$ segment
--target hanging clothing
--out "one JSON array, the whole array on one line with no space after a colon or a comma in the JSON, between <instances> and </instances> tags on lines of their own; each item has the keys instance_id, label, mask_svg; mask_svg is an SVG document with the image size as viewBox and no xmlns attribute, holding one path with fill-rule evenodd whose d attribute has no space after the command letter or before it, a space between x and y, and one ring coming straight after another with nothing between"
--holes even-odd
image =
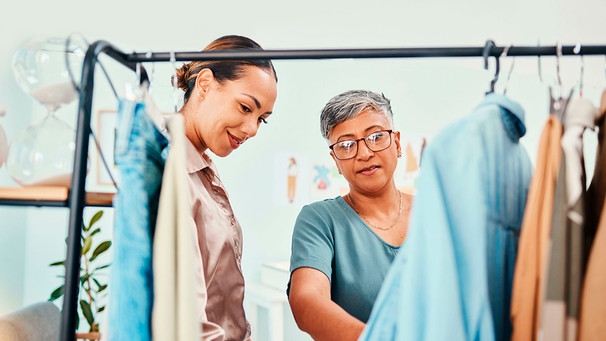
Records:
<instances>
[{"instance_id":1,"label":"hanging clothing","mask_svg":"<svg viewBox=\"0 0 606 341\"><path fill-rule=\"evenodd\" d=\"M111 341L147 341L151 340L151 318L153 301L152 244L156 221L162 177L167 152L168 140L156 127L146 110L145 102L135 100L121 99L118 104L114 158L120 174L120 187L114 199L115 219L113 237L113 258L110 275L107 339Z\"/></svg>"},{"instance_id":2,"label":"hanging clothing","mask_svg":"<svg viewBox=\"0 0 606 341\"><path fill-rule=\"evenodd\" d=\"M441 131L424 149L416 197L412 207L409 238L389 271L360 340L508 340L510 332L509 317L510 294L518 240L532 168L530 157L518 140L525 134L524 111L521 106L503 95L492 93L469 115Z\"/></svg>"},{"instance_id":3,"label":"hanging clothing","mask_svg":"<svg viewBox=\"0 0 606 341\"><path fill-rule=\"evenodd\" d=\"M331 299L351 315L363 322L368 320L375 300L388 269L401 247L388 244L372 230L341 196L320 201L304 206L298 216L293 230L290 272L302 267L314 268L325 274L330 281L331 291ZM287 287L287 294L289 294L290 280Z\"/></svg>"},{"instance_id":4,"label":"hanging clothing","mask_svg":"<svg viewBox=\"0 0 606 341\"><path fill-rule=\"evenodd\" d=\"M202 331L197 317L200 304L197 300L195 252L197 236L191 215L190 193L185 175L185 156L186 152L183 119L182 114L172 114L167 121L168 130L170 134L170 148L164 170L153 249L154 302L152 314L152 333L154 341L200 341Z\"/></svg>"},{"instance_id":5,"label":"hanging clothing","mask_svg":"<svg viewBox=\"0 0 606 341\"><path fill-rule=\"evenodd\" d=\"M541 319L540 305L543 294L547 261L547 248L551 228L555 186L560 164L561 151L560 142L562 135L562 126L557 116L551 113L544 127L540 137L536 168L533 175L528 196L528 202L525 210L519 244L519 248L515 268L511 307L511 318L513 326L512 341L527 341L536 340Z\"/></svg>"},{"instance_id":6,"label":"hanging clothing","mask_svg":"<svg viewBox=\"0 0 606 341\"><path fill-rule=\"evenodd\" d=\"M548 250L548 263L547 267L545 299L542 303L542 319L539 332L543 339L552 341L565 340L573 341L577 339L577 328L583 271L585 264L583 257L583 234L585 211L586 175L584 163L583 148L583 135L586 129L593 129L597 110L589 100L582 98L577 98L570 102L564 116L564 131L561 141L562 154L555 188L551 234Z\"/></svg>"},{"instance_id":7,"label":"hanging clothing","mask_svg":"<svg viewBox=\"0 0 606 341\"><path fill-rule=\"evenodd\" d=\"M242 245L242 231L230 205L228 194L219 177L215 166L208 154L198 152L190 141L186 138L186 166L190 191L190 200L193 210L193 222L196 227L197 239L195 257L199 307L197 317L202 326L204 340L246 340L250 335L250 325L246 319L243 303L244 297L244 279L241 267Z\"/></svg>"},{"instance_id":8,"label":"hanging clothing","mask_svg":"<svg viewBox=\"0 0 606 341\"><path fill-rule=\"evenodd\" d=\"M579 330L579 341L585 341L602 340L606 339L606 273L603 268L606 263L606 208L605 204L606 190L606 177L604 172L606 165L606 121L604 117L606 110L606 89L602 95L600 110L600 118L597 122L598 130L598 148L593 177L587 193L587 209L585 231L585 248L589 253L583 285Z\"/></svg>"}]
</instances>

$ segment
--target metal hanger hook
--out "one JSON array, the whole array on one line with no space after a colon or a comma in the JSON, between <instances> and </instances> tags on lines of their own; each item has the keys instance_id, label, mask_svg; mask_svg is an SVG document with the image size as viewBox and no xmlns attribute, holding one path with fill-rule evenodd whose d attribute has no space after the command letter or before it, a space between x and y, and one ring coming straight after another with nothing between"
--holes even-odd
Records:
<instances>
[{"instance_id":1,"label":"metal hanger hook","mask_svg":"<svg viewBox=\"0 0 606 341\"><path fill-rule=\"evenodd\" d=\"M508 85L509 83L515 62L515 57L511 57L511 63L507 76L504 87L503 94L506 94ZM513 45L514 44L510 43L504 48L502 53L500 57L504 57L503 58L507 57L509 50Z\"/></svg>"},{"instance_id":2,"label":"metal hanger hook","mask_svg":"<svg viewBox=\"0 0 606 341\"><path fill-rule=\"evenodd\" d=\"M176 59L174 50L169 52L170 57L170 61L172 66L173 72L171 76L171 84L173 87L174 88L178 88L178 82L176 70Z\"/></svg>"},{"instance_id":3,"label":"metal hanger hook","mask_svg":"<svg viewBox=\"0 0 606 341\"><path fill-rule=\"evenodd\" d=\"M556 68L557 80L560 92L560 96L564 95L563 94L563 87L561 78L560 67L560 58L562 55L562 46L561 42L558 41L556 47Z\"/></svg>"},{"instance_id":4,"label":"metal hanger hook","mask_svg":"<svg viewBox=\"0 0 606 341\"><path fill-rule=\"evenodd\" d=\"M156 63L152 62L151 72L149 78L150 87L153 83L153 81L155 74L155 64ZM145 55L146 58L151 59L153 55L152 51L150 49Z\"/></svg>"},{"instance_id":5,"label":"metal hanger hook","mask_svg":"<svg viewBox=\"0 0 606 341\"><path fill-rule=\"evenodd\" d=\"M175 51L170 51L170 60L172 67L173 72L171 78L171 84L173 87L173 98L174 112L178 112L178 103L177 98L178 94L177 92L179 88L178 83L178 79L176 61Z\"/></svg>"},{"instance_id":6,"label":"metal hanger hook","mask_svg":"<svg viewBox=\"0 0 606 341\"><path fill-rule=\"evenodd\" d=\"M493 40L487 40L483 49L484 69L488 70L488 57L492 54L492 49L496 46ZM493 78L490 83L490 89L485 94L494 93L494 88L499 76L500 68L499 56L495 54L495 74Z\"/></svg>"},{"instance_id":7,"label":"metal hanger hook","mask_svg":"<svg viewBox=\"0 0 606 341\"><path fill-rule=\"evenodd\" d=\"M583 98L584 68L584 57L581 53L581 44L579 41L575 46L573 50L574 54L580 55L580 68L579 89L579 96Z\"/></svg>"}]
</instances>

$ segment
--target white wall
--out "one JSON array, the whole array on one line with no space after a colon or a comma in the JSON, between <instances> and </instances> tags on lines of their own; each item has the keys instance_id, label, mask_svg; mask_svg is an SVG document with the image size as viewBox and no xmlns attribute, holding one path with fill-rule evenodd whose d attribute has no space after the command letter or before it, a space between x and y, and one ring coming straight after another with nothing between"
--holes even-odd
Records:
<instances>
[{"instance_id":1,"label":"white wall","mask_svg":"<svg viewBox=\"0 0 606 341\"><path fill-rule=\"evenodd\" d=\"M267 49L453 46L482 46L486 39L493 39L499 45L553 45L558 41L567 44L605 44L601 17L606 10L606 4L599 0L559 1L412 0L396 1L310 1L295 3L275 0L269 1L152 3L141 1L123 1L87 2L71 0L16 2L0 4L0 42L0 103L7 108L7 116L0 119L10 141L29 123L43 116L45 110L17 88L10 67L12 53L26 40L33 37L64 36L72 32L81 33L90 40L105 39L125 51L196 51L220 35L235 33L252 37ZM469 112L482 98L492 76L492 69L485 71L479 58L457 59L418 59L307 61L275 61L279 82L279 95L270 124L262 127L260 134L227 159L215 159L244 231L244 272L249 281L258 281L260 265L266 261L289 260L291 228L303 201L290 205L276 204L275 192L277 177L276 160L286 153L301 155L311 163L330 159L318 128L319 111L329 98L345 89L366 88L382 92L392 99L397 129L431 136L445 125ZM35 301L46 299L58 282L46 265L63 255L67 216L66 209L43 209L0 207L0 315ZM547 87L538 80L536 58L518 57L507 92L526 109L528 133L522 140L534 160L539 134L547 114ZM603 57L585 57L585 96L597 102L605 81L605 61ZM156 68L158 104L170 110L170 92L167 85L170 67L165 63ZM562 61L562 76L567 89L576 83L580 65L578 57L565 57ZM111 107L114 101L107 94L107 84L101 80L96 85L103 93L95 102L96 108ZM552 84L555 77L554 57L546 57L542 59L544 80ZM15 185L4 168L0 168L0 186ZM72 104L60 112L61 117L73 121L76 109ZM505 78L511 59L501 61L501 79Z\"/></svg>"}]
</instances>

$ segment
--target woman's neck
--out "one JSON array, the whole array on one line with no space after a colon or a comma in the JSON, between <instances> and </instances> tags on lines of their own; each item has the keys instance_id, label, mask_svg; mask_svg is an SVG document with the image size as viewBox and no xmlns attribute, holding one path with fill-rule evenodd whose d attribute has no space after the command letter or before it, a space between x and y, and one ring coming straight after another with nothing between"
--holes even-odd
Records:
<instances>
[{"instance_id":1,"label":"woman's neck","mask_svg":"<svg viewBox=\"0 0 606 341\"><path fill-rule=\"evenodd\" d=\"M186 110L185 106L178 112L183 115L184 119L184 127L185 135L200 154L204 153L208 149L201 139L200 134L197 130L197 127L195 123L195 120L191 119L187 109Z\"/></svg>"}]
</instances>

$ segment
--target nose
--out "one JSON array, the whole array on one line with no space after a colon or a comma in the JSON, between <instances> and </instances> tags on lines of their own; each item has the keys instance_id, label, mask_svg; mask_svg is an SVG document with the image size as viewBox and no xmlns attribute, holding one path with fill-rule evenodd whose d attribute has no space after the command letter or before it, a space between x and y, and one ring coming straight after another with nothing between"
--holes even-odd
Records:
<instances>
[{"instance_id":1,"label":"nose","mask_svg":"<svg viewBox=\"0 0 606 341\"><path fill-rule=\"evenodd\" d=\"M367 159L371 156L375 154L374 153L367 145L365 141L366 140L360 139L362 140L357 141L357 146L358 150L357 153L357 157L361 159Z\"/></svg>"},{"instance_id":2,"label":"nose","mask_svg":"<svg viewBox=\"0 0 606 341\"><path fill-rule=\"evenodd\" d=\"M242 131L246 136L245 135L245 140L253 137L257 134L258 128L258 121L255 119L251 120L248 120L244 123L242 127Z\"/></svg>"}]
</instances>

